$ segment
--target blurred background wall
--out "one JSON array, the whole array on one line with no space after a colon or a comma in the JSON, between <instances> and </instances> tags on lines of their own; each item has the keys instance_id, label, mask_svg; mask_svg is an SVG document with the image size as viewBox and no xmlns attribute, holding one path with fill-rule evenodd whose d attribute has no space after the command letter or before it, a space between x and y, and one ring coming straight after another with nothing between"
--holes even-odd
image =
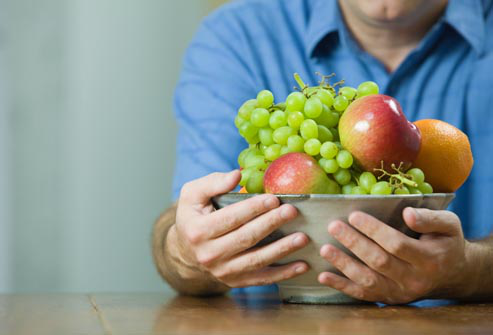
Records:
<instances>
[{"instance_id":1,"label":"blurred background wall","mask_svg":"<svg viewBox=\"0 0 493 335\"><path fill-rule=\"evenodd\" d=\"M167 289L155 271L152 261L149 242L152 224L161 211L169 205L174 159L176 127L171 107L173 90L178 77L182 55L202 17L222 1L186 0L0 0L0 90L6 97L0 99L0 292L65 291L77 292L118 291L150 291Z\"/></svg>"}]
</instances>

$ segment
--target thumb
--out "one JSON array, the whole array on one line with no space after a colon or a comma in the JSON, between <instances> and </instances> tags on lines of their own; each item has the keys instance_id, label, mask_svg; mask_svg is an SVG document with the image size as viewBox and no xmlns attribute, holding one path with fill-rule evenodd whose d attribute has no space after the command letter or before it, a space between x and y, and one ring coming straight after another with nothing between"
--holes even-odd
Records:
<instances>
[{"instance_id":1,"label":"thumb","mask_svg":"<svg viewBox=\"0 0 493 335\"><path fill-rule=\"evenodd\" d=\"M413 208L409 207L404 209L403 214L403 218L408 227L414 231L424 234L438 233L448 235L457 235L461 230L460 221L456 214L449 211L441 210L433 210L422 208Z\"/></svg>"},{"instance_id":2,"label":"thumb","mask_svg":"<svg viewBox=\"0 0 493 335\"><path fill-rule=\"evenodd\" d=\"M182 187L180 195L180 200L190 204L205 204L209 203L211 198L217 195L232 191L238 184L241 178L241 174L239 170L234 170L228 173L222 173L216 172L195 180L188 182Z\"/></svg>"}]
</instances>

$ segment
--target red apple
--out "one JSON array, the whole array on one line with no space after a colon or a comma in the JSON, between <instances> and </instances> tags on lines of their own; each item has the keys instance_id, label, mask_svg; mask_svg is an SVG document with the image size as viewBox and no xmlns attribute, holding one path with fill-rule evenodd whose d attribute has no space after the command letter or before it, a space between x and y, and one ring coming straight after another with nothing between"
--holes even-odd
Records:
<instances>
[{"instance_id":1,"label":"red apple","mask_svg":"<svg viewBox=\"0 0 493 335\"><path fill-rule=\"evenodd\" d=\"M280 157L271 163L264 175L264 188L266 193L281 194L331 194L340 193L340 189L338 185L335 181L330 179L324 171L312 157L304 153L289 153Z\"/></svg>"},{"instance_id":2,"label":"red apple","mask_svg":"<svg viewBox=\"0 0 493 335\"><path fill-rule=\"evenodd\" d=\"M407 120L398 101L390 96L378 94L363 97L356 100L348 107L340 119L339 126L339 133L342 146L351 152L358 166L364 170L372 172L376 168L380 168L383 160L385 171L392 172L391 164L398 166L402 162L404 169L411 167L419 152L421 144L421 135L417 127Z\"/></svg>"}]
</instances>

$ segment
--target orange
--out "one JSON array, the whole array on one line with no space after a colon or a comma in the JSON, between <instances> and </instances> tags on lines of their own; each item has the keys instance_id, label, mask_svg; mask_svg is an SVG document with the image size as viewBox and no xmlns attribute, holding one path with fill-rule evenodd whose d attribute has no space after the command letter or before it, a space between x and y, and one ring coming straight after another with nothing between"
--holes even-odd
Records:
<instances>
[{"instance_id":1,"label":"orange","mask_svg":"<svg viewBox=\"0 0 493 335\"><path fill-rule=\"evenodd\" d=\"M421 148L417 158L412 166L422 169L425 174L425 180L433 186L434 192L454 192L466 181L472 169L474 163L469 140L466 134L452 125L440 120L428 119L423 119L414 123L420 131L422 137Z\"/></svg>"},{"instance_id":2,"label":"orange","mask_svg":"<svg viewBox=\"0 0 493 335\"><path fill-rule=\"evenodd\" d=\"M240 189L239 193L248 193L248 191L247 191L245 186L244 186Z\"/></svg>"}]
</instances>

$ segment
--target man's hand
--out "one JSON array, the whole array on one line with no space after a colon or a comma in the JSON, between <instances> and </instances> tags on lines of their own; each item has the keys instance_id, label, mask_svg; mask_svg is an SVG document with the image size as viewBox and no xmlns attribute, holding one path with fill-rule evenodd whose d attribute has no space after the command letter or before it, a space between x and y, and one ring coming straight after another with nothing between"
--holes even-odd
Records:
<instances>
[{"instance_id":1,"label":"man's hand","mask_svg":"<svg viewBox=\"0 0 493 335\"><path fill-rule=\"evenodd\" d=\"M352 213L349 217L349 225L341 221L331 222L328 227L329 233L359 258L359 260L350 257L334 246L324 245L320 251L321 256L344 274L347 278L328 272L320 273L319 282L362 300L395 304L407 303L421 298L440 297L454 297L467 296L475 285L472 273L471 265L467 258L470 243L464 239L459 218L451 211L434 211L426 209L406 208L403 212L404 222L413 230L422 234L419 240L407 236L367 214L360 212Z\"/></svg>"},{"instance_id":2,"label":"man's hand","mask_svg":"<svg viewBox=\"0 0 493 335\"><path fill-rule=\"evenodd\" d=\"M238 170L228 174L215 173L188 183L182 189L178 204L175 224L168 233L166 249L176 264L181 277L190 280L206 276L229 287L240 287L270 284L302 274L308 270L308 265L303 262L296 262L282 266L268 267L273 263L287 255L307 245L310 239L303 233L295 233L265 246L252 248L265 237L285 223L295 218L298 213L293 206L286 204L280 206L279 200L274 195L268 194L256 196L215 211L211 203L211 197L233 190L238 183L241 176Z\"/></svg>"}]
</instances>

